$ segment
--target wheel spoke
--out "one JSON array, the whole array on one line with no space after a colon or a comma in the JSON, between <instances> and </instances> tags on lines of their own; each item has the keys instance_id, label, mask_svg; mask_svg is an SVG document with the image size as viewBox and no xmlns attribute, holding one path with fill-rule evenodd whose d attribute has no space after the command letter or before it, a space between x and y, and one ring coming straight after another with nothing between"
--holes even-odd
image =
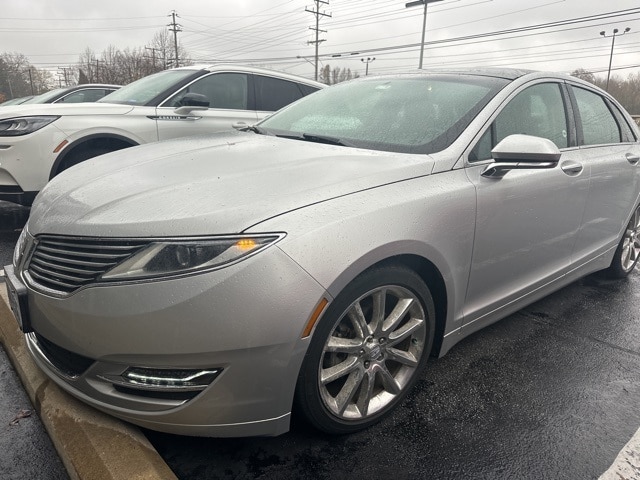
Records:
<instances>
[{"instance_id":1,"label":"wheel spoke","mask_svg":"<svg viewBox=\"0 0 640 480\"><path fill-rule=\"evenodd\" d=\"M387 348L386 352L387 354L387 360L394 361L410 367L417 367L418 361L416 357L412 354L410 352L393 348Z\"/></svg>"},{"instance_id":2,"label":"wheel spoke","mask_svg":"<svg viewBox=\"0 0 640 480\"><path fill-rule=\"evenodd\" d=\"M343 415L346 409L351 402L355 394L363 382L363 377L366 382L367 375L360 369L351 372L347 380L336 397L335 401L337 412L338 414Z\"/></svg>"},{"instance_id":3,"label":"wheel spoke","mask_svg":"<svg viewBox=\"0 0 640 480\"><path fill-rule=\"evenodd\" d=\"M357 357L353 356L348 358L342 362L334 366L321 370L320 379L321 383L325 385L330 383L350 373L358 367L359 362Z\"/></svg>"},{"instance_id":4,"label":"wheel spoke","mask_svg":"<svg viewBox=\"0 0 640 480\"><path fill-rule=\"evenodd\" d=\"M356 332L357 337L364 338L368 336L372 333L366 319L361 306L359 302L357 302L348 310L348 316Z\"/></svg>"},{"instance_id":5,"label":"wheel spoke","mask_svg":"<svg viewBox=\"0 0 640 480\"><path fill-rule=\"evenodd\" d=\"M387 317L384 322L382 329L385 333L394 331L401 321L402 321L414 302L413 298L404 298L399 300L391 313Z\"/></svg>"},{"instance_id":6,"label":"wheel spoke","mask_svg":"<svg viewBox=\"0 0 640 480\"><path fill-rule=\"evenodd\" d=\"M373 375L369 372L365 372L364 378L362 379L360 393L358 397L356 405L362 417L366 417L368 413L369 407L373 394L373 390L375 382L375 375Z\"/></svg>"},{"instance_id":7,"label":"wheel spoke","mask_svg":"<svg viewBox=\"0 0 640 480\"><path fill-rule=\"evenodd\" d=\"M383 325L385 313L386 303L386 289L381 289L372 294L373 306L373 310L371 323L370 328L371 333L378 333L381 329Z\"/></svg>"},{"instance_id":8,"label":"wheel spoke","mask_svg":"<svg viewBox=\"0 0 640 480\"><path fill-rule=\"evenodd\" d=\"M326 352L336 353L357 354L361 350L362 346L362 339L339 338L339 337L332 336L329 340L326 347Z\"/></svg>"},{"instance_id":9,"label":"wheel spoke","mask_svg":"<svg viewBox=\"0 0 640 480\"><path fill-rule=\"evenodd\" d=\"M383 386L386 391L394 395L400 394L401 387L385 365L383 365L377 372L380 377Z\"/></svg>"},{"instance_id":10,"label":"wheel spoke","mask_svg":"<svg viewBox=\"0 0 640 480\"><path fill-rule=\"evenodd\" d=\"M403 341L424 326L424 320L420 319L412 318L407 322L399 329L393 332L389 336L388 343L389 347L395 345Z\"/></svg>"}]
</instances>

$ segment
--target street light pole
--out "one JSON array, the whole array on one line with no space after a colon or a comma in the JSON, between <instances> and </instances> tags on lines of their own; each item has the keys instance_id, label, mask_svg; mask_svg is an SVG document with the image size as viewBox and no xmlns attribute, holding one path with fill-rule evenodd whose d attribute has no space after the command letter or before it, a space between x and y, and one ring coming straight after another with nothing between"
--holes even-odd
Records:
<instances>
[{"instance_id":1,"label":"street light pole","mask_svg":"<svg viewBox=\"0 0 640 480\"><path fill-rule=\"evenodd\" d=\"M361 62L362 62L366 64L365 76L367 76L368 75L369 63L375 61L375 57L367 57L367 59L361 58Z\"/></svg>"},{"instance_id":2,"label":"street light pole","mask_svg":"<svg viewBox=\"0 0 640 480\"><path fill-rule=\"evenodd\" d=\"M613 31L612 35L606 35L606 31L601 31L599 34L605 38L611 37L612 39L610 58L607 77L606 90L608 93L610 77L611 72L613 55L616 35L617 35L619 31L616 27ZM630 27L626 27L624 31L619 36L623 35L631 30Z\"/></svg>"},{"instance_id":3,"label":"street light pole","mask_svg":"<svg viewBox=\"0 0 640 480\"><path fill-rule=\"evenodd\" d=\"M405 8L410 8L415 6L424 5L423 21L422 32L419 65L418 69L422 69L423 65L424 48L426 29L427 7L429 3L433 3L438 2L444 0L415 0L417 1L412 1L405 4Z\"/></svg>"}]
</instances>

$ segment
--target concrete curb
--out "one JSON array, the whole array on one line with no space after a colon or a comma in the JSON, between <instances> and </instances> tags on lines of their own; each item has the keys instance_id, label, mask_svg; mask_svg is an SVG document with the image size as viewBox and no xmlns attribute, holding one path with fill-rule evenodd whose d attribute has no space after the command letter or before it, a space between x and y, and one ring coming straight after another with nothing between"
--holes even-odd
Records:
<instances>
[{"instance_id":1,"label":"concrete curb","mask_svg":"<svg viewBox=\"0 0 640 480\"><path fill-rule=\"evenodd\" d=\"M621 451L613 464L604 474L599 477L599 480L636 480L640 479L640 430L638 430L634 436Z\"/></svg>"},{"instance_id":2,"label":"concrete curb","mask_svg":"<svg viewBox=\"0 0 640 480\"><path fill-rule=\"evenodd\" d=\"M3 283L0 287L0 339L29 396L65 466L70 477L74 480L169 480L177 478L146 438L136 427L102 413L80 402L63 391L40 371L31 358L22 335L8 306L6 288Z\"/></svg>"}]
</instances>

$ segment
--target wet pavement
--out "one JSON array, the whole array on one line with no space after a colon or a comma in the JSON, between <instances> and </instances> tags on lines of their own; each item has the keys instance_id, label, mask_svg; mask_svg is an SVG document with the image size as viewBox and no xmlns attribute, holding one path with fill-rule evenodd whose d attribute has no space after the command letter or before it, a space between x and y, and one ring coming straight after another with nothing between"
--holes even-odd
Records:
<instances>
[{"instance_id":1,"label":"wet pavement","mask_svg":"<svg viewBox=\"0 0 640 480\"><path fill-rule=\"evenodd\" d=\"M4 480L61 480L69 478L63 465L54 447L7 357L2 345L0 345L0 477ZM19 235L19 230L26 221L28 214L28 209L0 202L0 268L11 261L13 246Z\"/></svg>"},{"instance_id":2,"label":"wet pavement","mask_svg":"<svg viewBox=\"0 0 640 480\"><path fill-rule=\"evenodd\" d=\"M597 275L587 277L464 340L440 360L432 359L426 372L406 401L393 415L371 429L349 436L334 437L317 433L298 421L290 433L274 438L218 439L183 437L145 431L148 438L180 479L293 479L376 478L491 479L595 479L606 470L640 426L640 306L640 274L637 270L627 281L608 281ZM25 211L0 205L0 261L7 263L18 233L13 230L26 219ZM19 445L8 447L12 459L27 456ZM10 217L15 228L8 228Z\"/></svg>"}]
</instances>

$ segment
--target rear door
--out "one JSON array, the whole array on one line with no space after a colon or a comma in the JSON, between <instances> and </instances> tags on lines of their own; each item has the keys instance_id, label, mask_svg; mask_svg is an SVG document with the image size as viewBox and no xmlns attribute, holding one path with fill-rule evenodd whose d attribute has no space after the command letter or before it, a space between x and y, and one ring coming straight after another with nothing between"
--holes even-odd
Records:
<instances>
[{"instance_id":1,"label":"rear door","mask_svg":"<svg viewBox=\"0 0 640 480\"><path fill-rule=\"evenodd\" d=\"M255 96L257 115L261 119L291 103L317 90L317 88L302 84L292 81L265 75L254 74L253 77Z\"/></svg>"},{"instance_id":2,"label":"rear door","mask_svg":"<svg viewBox=\"0 0 640 480\"><path fill-rule=\"evenodd\" d=\"M618 107L606 97L599 92L580 85L572 85L570 89L572 102L577 113L578 141L583 162L590 167L591 175L590 189L584 215L584 222L576 241L574 253L575 262L579 264L586 262L596 255L616 246L632 212L638 201L637 195L640 188L640 150L635 133Z\"/></svg>"}]
</instances>

